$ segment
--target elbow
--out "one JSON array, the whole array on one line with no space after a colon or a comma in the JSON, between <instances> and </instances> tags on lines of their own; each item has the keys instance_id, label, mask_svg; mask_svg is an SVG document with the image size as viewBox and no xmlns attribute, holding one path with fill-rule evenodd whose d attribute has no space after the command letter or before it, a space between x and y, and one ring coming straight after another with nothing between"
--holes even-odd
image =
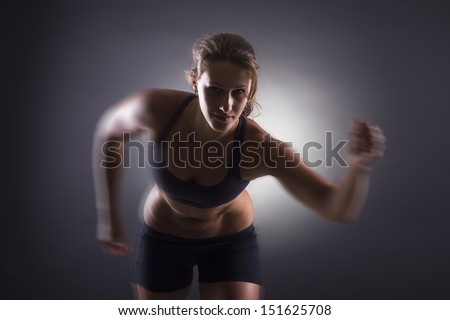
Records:
<instances>
[{"instance_id":1,"label":"elbow","mask_svg":"<svg viewBox=\"0 0 450 320\"><path fill-rule=\"evenodd\" d=\"M98 121L94 133L94 139L97 140L102 141L119 140L122 136L123 132L119 132L118 127L114 122L111 115L111 111L107 111L101 117Z\"/></svg>"}]
</instances>

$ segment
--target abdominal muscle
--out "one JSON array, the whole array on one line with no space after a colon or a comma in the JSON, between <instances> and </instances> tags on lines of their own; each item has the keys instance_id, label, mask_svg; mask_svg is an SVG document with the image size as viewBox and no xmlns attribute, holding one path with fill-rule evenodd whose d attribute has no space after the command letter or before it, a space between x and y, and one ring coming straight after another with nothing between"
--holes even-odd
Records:
<instances>
[{"instance_id":1,"label":"abdominal muscle","mask_svg":"<svg viewBox=\"0 0 450 320\"><path fill-rule=\"evenodd\" d=\"M253 220L253 207L251 199L246 189L237 197L230 202L214 208L199 208L184 204L170 198L161 190L155 185L150 192L145 202L143 216L144 222L152 228L157 231L179 237L191 239L201 239L239 232L252 224Z\"/></svg>"}]
</instances>

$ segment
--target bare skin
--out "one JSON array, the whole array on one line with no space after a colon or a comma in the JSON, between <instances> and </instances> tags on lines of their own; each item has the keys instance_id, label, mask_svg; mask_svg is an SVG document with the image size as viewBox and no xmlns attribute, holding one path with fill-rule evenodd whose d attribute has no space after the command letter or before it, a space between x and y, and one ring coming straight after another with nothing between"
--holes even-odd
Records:
<instances>
[{"instance_id":1,"label":"bare skin","mask_svg":"<svg viewBox=\"0 0 450 320\"><path fill-rule=\"evenodd\" d=\"M260 286L256 284L245 282L230 281L228 282L200 283L199 286L200 297L203 299L214 300L227 300L231 299L238 300L255 300L260 298ZM163 300L181 300L188 299L191 289L191 285L177 291L166 293L154 292L147 290L141 286L137 285L137 294L140 299Z\"/></svg>"},{"instance_id":2,"label":"bare skin","mask_svg":"<svg viewBox=\"0 0 450 320\"><path fill-rule=\"evenodd\" d=\"M294 149L281 141L273 139L274 143L266 144L267 132L252 120L246 119L245 141L255 141L260 143L255 150L260 160L240 169L241 178L251 180L268 175L274 176L297 199L325 218L335 221L350 221L356 218L366 198L370 175L370 167L375 160L382 157L385 139L380 129L365 122L358 123L350 138L354 146L354 151L349 158L350 167L345 170L338 184L331 183L301 163L293 168L288 168L285 163L298 159ZM150 90L137 94L113 107L105 115L99 123L94 147L94 175L96 180L97 206L99 214L98 227L98 237L106 252L113 255L125 255L129 249L123 231L117 203L120 181L120 168L101 169L98 164L102 158L95 150L106 141L120 141L124 132L138 134L145 133L151 141L157 138L175 110L191 93L169 90ZM230 62L209 62L206 70L195 83L199 98L191 102L169 132L167 140L173 139L173 135L179 131L182 138L193 132L202 143L212 139L218 141L224 146L233 139L239 118L247 102L247 96L251 83L251 78L247 70ZM183 204L169 197L155 185L146 199L144 210L144 222L157 231L184 238L206 238L238 232L249 226L253 221L253 208L251 199L245 190L232 201L214 208L203 209ZM255 284L243 282L199 283L201 297L207 299L259 299L260 287ZM205 166L178 168L169 155L165 160L171 173L180 179L204 186L217 185L226 175L228 169L224 166L212 169ZM152 292L137 285L138 297L144 299L186 299L190 291L190 286L175 292L165 293ZM182 150L175 150L175 156L187 160L190 155ZM266 164L275 162L274 167ZM197 158L204 155L196 154Z\"/></svg>"}]
</instances>

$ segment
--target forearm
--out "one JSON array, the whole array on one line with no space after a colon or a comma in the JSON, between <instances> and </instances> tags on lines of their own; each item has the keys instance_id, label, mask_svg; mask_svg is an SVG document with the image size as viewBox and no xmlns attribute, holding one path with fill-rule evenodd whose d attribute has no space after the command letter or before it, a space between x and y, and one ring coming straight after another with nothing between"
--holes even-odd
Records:
<instances>
[{"instance_id":1,"label":"forearm","mask_svg":"<svg viewBox=\"0 0 450 320\"><path fill-rule=\"evenodd\" d=\"M109 240L117 236L115 232L122 229L122 225L118 210L119 203L118 203L122 170L122 163L123 148L122 144L119 140L105 134L99 133L95 134L93 148L93 173L95 189L97 216L97 237L101 240Z\"/></svg>"},{"instance_id":2,"label":"forearm","mask_svg":"<svg viewBox=\"0 0 450 320\"><path fill-rule=\"evenodd\" d=\"M330 194L327 203L326 217L331 220L344 222L353 221L357 218L366 200L368 194L371 174L371 168L356 164L352 164L346 168L339 182Z\"/></svg>"}]
</instances>

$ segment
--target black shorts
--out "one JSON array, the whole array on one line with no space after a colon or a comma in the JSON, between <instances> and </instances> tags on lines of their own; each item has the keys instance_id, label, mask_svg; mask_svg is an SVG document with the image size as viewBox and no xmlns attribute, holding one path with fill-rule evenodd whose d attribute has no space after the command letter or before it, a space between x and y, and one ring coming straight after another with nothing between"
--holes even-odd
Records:
<instances>
[{"instance_id":1,"label":"black shorts","mask_svg":"<svg viewBox=\"0 0 450 320\"><path fill-rule=\"evenodd\" d=\"M199 282L243 281L260 284L260 268L257 236L253 225L237 233L204 239L185 239L158 232L143 224L136 252L135 267L135 282L148 290L156 292L169 292L181 289L187 286L192 282L194 266L198 265Z\"/></svg>"}]
</instances>

